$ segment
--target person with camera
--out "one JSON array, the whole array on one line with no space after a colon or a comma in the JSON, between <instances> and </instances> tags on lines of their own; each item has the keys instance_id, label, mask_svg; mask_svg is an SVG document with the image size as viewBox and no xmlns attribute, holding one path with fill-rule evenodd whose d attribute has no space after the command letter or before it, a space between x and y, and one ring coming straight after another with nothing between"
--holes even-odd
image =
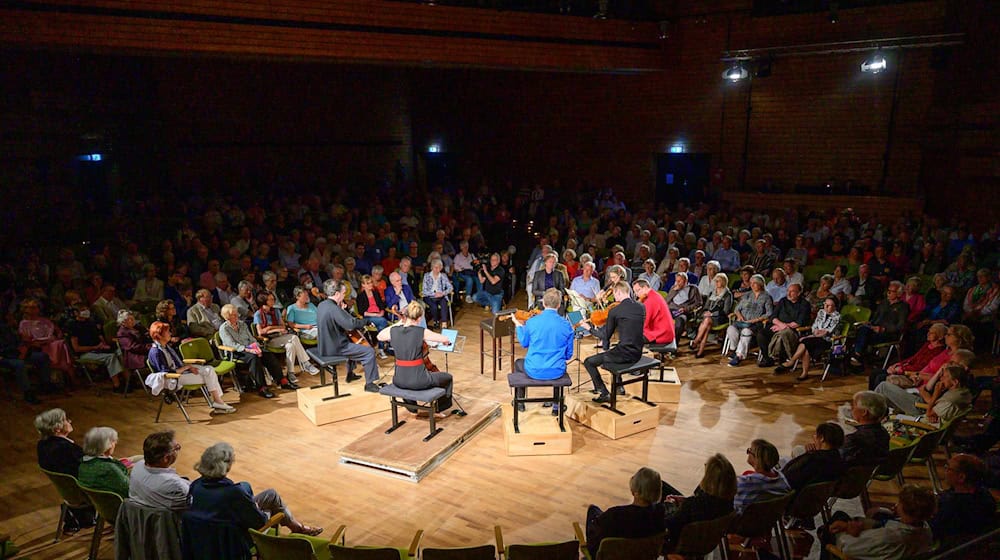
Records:
<instances>
[{"instance_id":1,"label":"person with camera","mask_svg":"<svg viewBox=\"0 0 1000 560\"><path fill-rule=\"evenodd\" d=\"M488 265L485 263L480 264L477 270L478 281L483 288L475 294L474 300L477 304L490 307L493 314L498 313L502 307L504 288L504 279L506 275L505 269L501 266L499 254L491 253Z\"/></svg>"}]
</instances>

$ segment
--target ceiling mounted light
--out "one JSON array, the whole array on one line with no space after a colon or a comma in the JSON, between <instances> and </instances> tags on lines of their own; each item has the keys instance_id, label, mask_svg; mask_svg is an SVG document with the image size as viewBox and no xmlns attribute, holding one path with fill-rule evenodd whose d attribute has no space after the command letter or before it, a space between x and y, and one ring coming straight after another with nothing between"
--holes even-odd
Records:
<instances>
[{"instance_id":1,"label":"ceiling mounted light","mask_svg":"<svg viewBox=\"0 0 1000 560\"><path fill-rule=\"evenodd\" d=\"M745 66L741 63L738 62L734 63L722 73L722 77L727 80L733 82L740 81L749 77L749 73Z\"/></svg>"},{"instance_id":2,"label":"ceiling mounted light","mask_svg":"<svg viewBox=\"0 0 1000 560\"><path fill-rule=\"evenodd\" d=\"M887 69L887 63L886 59L879 49L870 57L861 63L861 72L876 74Z\"/></svg>"}]
</instances>

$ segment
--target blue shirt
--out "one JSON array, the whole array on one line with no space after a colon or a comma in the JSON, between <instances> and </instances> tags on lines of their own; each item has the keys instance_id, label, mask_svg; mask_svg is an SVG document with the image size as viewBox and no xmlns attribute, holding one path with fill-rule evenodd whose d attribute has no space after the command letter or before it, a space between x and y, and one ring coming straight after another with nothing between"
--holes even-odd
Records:
<instances>
[{"instance_id":1,"label":"blue shirt","mask_svg":"<svg viewBox=\"0 0 1000 560\"><path fill-rule=\"evenodd\" d=\"M299 308L297 304L292 304L288 306L286 313L286 322L291 323L301 324L317 326L317 309L315 305L309 302L306 309Z\"/></svg>"},{"instance_id":2,"label":"blue shirt","mask_svg":"<svg viewBox=\"0 0 1000 560\"><path fill-rule=\"evenodd\" d=\"M516 333L521 345L528 350L523 367L530 378L542 380L557 379L566 373L566 360L572 358L574 351L573 345L574 337L573 327L568 320L560 316L556 309L545 309L542 313L530 319L522 326L517 328Z\"/></svg>"},{"instance_id":3,"label":"blue shirt","mask_svg":"<svg viewBox=\"0 0 1000 560\"><path fill-rule=\"evenodd\" d=\"M734 249L719 248L715 253L712 258L720 263L721 270L725 272L732 272L737 270L740 266L740 254Z\"/></svg>"}]
</instances>

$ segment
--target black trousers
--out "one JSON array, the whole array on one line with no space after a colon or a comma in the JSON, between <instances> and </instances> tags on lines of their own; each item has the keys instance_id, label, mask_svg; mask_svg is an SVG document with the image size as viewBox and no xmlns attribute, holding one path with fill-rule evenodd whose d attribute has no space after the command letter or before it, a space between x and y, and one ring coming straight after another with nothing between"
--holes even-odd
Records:
<instances>
[{"instance_id":1,"label":"black trousers","mask_svg":"<svg viewBox=\"0 0 1000 560\"><path fill-rule=\"evenodd\" d=\"M283 378L282 367L276 355L265 351L260 356L247 352L237 352L235 357L239 360L247 363L250 371L250 379L254 389L259 389L267 386L265 379L265 369L270 373L272 378L277 381Z\"/></svg>"},{"instance_id":2,"label":"black trousers","mask_svg":"<svg viewBox=\"0 0 1000 560\"><path fill-rule=\"evenodd\" d=\"M591 378L595 390L602 394L609 393L608 389L601 376L598 370L599 367L605 364L620 364L629 365L635 362L629 362L625 363L616 361L607 357L607 352L588 357L584 362L584 366Z\"/></svg>"}]
</instances>

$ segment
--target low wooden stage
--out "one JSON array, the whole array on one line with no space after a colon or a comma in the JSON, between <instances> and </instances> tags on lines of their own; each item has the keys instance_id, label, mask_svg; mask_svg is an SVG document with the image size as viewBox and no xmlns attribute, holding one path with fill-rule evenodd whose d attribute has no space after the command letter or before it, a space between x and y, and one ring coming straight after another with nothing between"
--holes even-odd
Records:
<instances>
[{"instance_id":1,"label":"low wooden stage","mask_svg":"<svg viewBox=\"0 0 1000 560\"><path fill-rule=\"evenodd\" d=\"M392 425L391 419L383 422L339 451L342 464L379 474L416 482L421 480L500 415L500 404L494 401L465 397L455 394L455 399L466 411L467 415L450 414L436 423L443 430L428 441L422 441L428 434L428 423L426 419L418 418L400 408L400 419L407 422L391 433L385 433Z\"/></svg>"}]
</instances>

